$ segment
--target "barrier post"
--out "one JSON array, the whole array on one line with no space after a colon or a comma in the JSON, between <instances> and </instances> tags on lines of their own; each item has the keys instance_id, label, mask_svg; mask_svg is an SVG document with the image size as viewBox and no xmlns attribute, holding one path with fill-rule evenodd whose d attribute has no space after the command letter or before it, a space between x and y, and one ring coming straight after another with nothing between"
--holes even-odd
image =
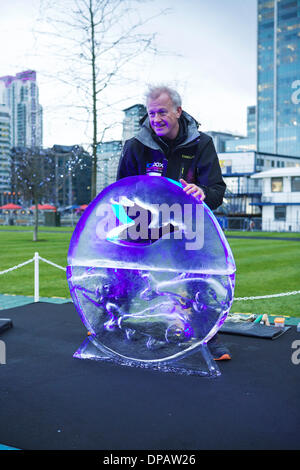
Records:
<instances>
[{"instance_id":1,"label":"barrier post","mask_svg":"<svg viewBox=\"0 0 300 470\"><path fill-rule=\"evenodd\" d=\"M39 256L38 252L35 252L34 259L34 302L39 302Z\"/></svg>"}]
</instances>

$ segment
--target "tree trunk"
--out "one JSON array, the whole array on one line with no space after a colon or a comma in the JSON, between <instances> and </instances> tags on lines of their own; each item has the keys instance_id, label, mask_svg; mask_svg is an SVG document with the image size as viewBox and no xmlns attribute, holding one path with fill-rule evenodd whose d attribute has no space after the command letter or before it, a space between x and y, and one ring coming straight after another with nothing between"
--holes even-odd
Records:
<instances>
[{"instance_id":1,"label":"tree trunk","mask_svg":"<svg viewBox=\"0 0 300 470\"><path fill-rule=\"evenodd\" d=\"M92 166L91 189L91 201L96 197L97 167L97 103L96 80L96 67L95 44L95 34L94 13L93 0L89 0L89 7L91 30L91 51L92 59L91 63L92 69L92 97L93 119L93 132L92 155Z\"/></svg>"},{"instance_id":2,"label":"tree trunk","mask_svg":"<svg viewBox=\"0 0 300 470\"><path fill-rule=\"evenodd\" d=\"M35 218L34 224L33 241L38 241L38 202L35 198L34 204L35 202L35 215L34 220Z\"/></svg>"}]
</instances>

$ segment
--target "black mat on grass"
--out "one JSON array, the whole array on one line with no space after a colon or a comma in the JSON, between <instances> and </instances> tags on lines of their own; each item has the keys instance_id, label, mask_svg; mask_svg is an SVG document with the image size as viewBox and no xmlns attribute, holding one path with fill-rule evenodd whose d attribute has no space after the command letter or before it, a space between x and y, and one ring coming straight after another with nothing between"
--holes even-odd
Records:
<instances>
[{"instance_id":1,"label":"black mat on grass","mask_svg":"<svg viewBox=\"0 0 300 470\"><path fill-rule=\"evenodd\" d=\"M293 326L283 335L274 341L229 334L220 336L231 351L233 360L219 364L222 375L215 379L179 375L86 360L74 359L73 354L86 337L86 331L72 303L57 305L45 303L36 303L5 311L5 315L13 321L13 327L0 335L6 346L6 364L0 365L0 443L23 449L60 449L153 450L250 449L299 449L300 421L300 366L291 359L299 357L296 347L300 347L300 335Z\"/></svg>"}]
</instances>

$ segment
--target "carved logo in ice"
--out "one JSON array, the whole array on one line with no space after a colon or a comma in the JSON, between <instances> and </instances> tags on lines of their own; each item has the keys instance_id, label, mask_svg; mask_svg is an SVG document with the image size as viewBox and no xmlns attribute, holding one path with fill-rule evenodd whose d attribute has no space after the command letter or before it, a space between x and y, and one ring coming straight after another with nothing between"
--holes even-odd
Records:
<instances>
[{"instance_id":1,"label":"carved logo in ice","mask_svg":"<svg viewBox=\"0 0 300 470\"><path fill-rule=\"evenodd\" d=\"M149 364L183 357L211 338L219 329L226 317L233 302L235 275L235 263L228 243L213 214L205 204L184 192L178 183L163 177L147 176L136 176L123 179L103 190L86 210L78 223L71 240L68 256L68 266L67 273L71 296L84 324L90 333L89 339L96 348L112 360Z\"/></svg>"}]
</instances>

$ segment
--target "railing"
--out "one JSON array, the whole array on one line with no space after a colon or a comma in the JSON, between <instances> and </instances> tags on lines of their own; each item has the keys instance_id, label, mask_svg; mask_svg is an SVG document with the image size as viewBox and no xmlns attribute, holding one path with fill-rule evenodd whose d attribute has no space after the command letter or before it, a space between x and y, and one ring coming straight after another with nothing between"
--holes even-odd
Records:
<instances>
[{"instance_id":1,"label":"railing","mask_svg":"<svg viewBox=\"0 0 300 470\"><path fill-rule=\"evenodd\" d=\"M270 192L268 196L264 195L261 196L261 202L264 203L270 203L275 205L278 204L299 204L300 206L299 193L283 192L275 192L271 194L270 195Z\"/></svg>"},{"instance_id":2,"label":"railing","mask_svg":"<svg viewBox=\"0 0 300 470\"><path fill-rule=\"evenodd\" d=\"M0 275L2 275L15 270L33 262L34 264L34 302L39 302L40 295L39 294L39 260L40 260L66 272L66 268L56 264L46 259L41 257L38 252L35 252L34 257L20 264L7 269L3 271L0 271Z\"/></svg>"},{"instance_id":3,"label":"railing","mask_svg":"<svg viewBox=\"0 0 300 470\"><path fill-rule=\"evenodd\" d=\"M66 271L66 268L56 264L40 256L39 256L38 252L35 252L34 257L20 264L7 269L3 271L0 271L0 275L3 275L7 273L22 267L30 263L34 262L34 302L39 302L39 262L40 260L56 268L61 270ZM234 301L240 301L251 300L272 298L286 296L295 295L300 294L300 290L294 291L279 293L268 295L259 296L243 297L238 297L234 298Z\"/></svg>"},{"instance_id":4,"label":"railing","mask_svg":"<svg viewBox=\"0 0 300 470\"><path fill-rule=\"evenodd\" d=\"M262 221L261 217L231 217L224 215L216 216L219 223L223 230L233 231L237 230L238 231L262 231Z\"/></svg>"},{"instance_id":5,"label":"railing","mask_svg":"<svg viewBox=\"0 0 300 470\"><path fill-rule=\"evenodd\" d=\"M35 221L34 220L34 215L26 215L22 216L18 215L0 214L0 225L13 226L33 226ZM74 227L77 223L81 215L72 214L68 214L70 215L65 215L60 217L60 226L67 226ZM46 225L45 220L44 214L39 214L38 224L39 226L49 226L48 224Z\"/></svg>"}]
</instances>

